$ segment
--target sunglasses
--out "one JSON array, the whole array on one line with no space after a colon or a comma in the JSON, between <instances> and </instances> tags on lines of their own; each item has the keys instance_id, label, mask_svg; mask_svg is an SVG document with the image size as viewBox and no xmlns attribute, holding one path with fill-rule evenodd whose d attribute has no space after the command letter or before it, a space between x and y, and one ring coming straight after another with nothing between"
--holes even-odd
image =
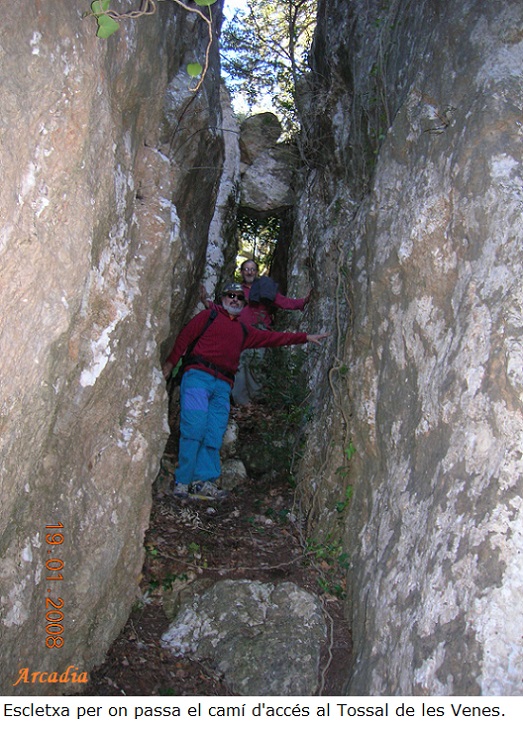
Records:
<instances>
[{"instance_id":1,"label":"sunglasses","mask_svg":"<svg viewBox=\"0 0 523 729\"><path fill-rule=\"evenodd\" d=\"M239 300L237 301L245 301L245 297L243 294L231 293L226 293L225 295L232 300L237 299Z\"/></svg>"}]
</instances>

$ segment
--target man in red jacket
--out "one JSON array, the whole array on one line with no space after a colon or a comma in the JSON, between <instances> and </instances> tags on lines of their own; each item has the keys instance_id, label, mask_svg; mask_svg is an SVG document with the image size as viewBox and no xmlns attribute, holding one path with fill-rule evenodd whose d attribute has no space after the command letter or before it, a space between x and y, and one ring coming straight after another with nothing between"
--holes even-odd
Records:
<instances>
[{"instance_id":1,"label":"man in red jacket","mask_svg":"<svg viewBox=\"0 0 523 729\"><path fill-rule=\"evenodd\" d=\"M173 368L195 341L186 365L180 389L180 435L178 465L175 474L173 495L179 498L214 500L226 497L228 492L218 488L215 483L221 472L219 453L229 418L231 390L242 350L310 343L319 344L329 334L315 334L266 331L242 325L239 318L245 304L245 297L241 284L231 282L223 291L215 320L208 324L212 309L200 312L181 330L163 367L164 377L169 377Z\"/></svg>"},{"instance_id":2,"label":"man in red jacket","mask_svg":"<svg viewBox=\"0 0 523 729\"><path fill-rule=\"evenodd\" d=\"M285 296L278 291L278 285L271 279L265 276L258 278L259 269L258 265L252 258L241 263L240 272L242 280L241 284L246 304L239 316L240 322L259 329L268 330L273 329L273 314L277 309L288 310L303 310L310 300L312 291L308 293L306 297L293 299ZM255 351L243 351L238 368L232 392L233 401L237 405L246 405L259 396L262 386L260 380L259 369L264 353L263 347ZM202 302L208 309L214 306L203 285L200 292ZM260 284L256 294L252 293L256 288L256 284Z\"/></svg>"}]
</instances>

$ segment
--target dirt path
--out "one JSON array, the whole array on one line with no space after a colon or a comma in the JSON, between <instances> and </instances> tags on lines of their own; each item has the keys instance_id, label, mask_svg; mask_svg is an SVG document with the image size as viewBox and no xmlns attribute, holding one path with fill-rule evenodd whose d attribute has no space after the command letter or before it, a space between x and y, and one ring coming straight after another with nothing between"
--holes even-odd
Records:
<instances>
[{"instance_id":1,"label":"dirt path","mask_svg":"<svg viewBox=\"0 0 523 729\"><path fill-rule=\"evenodd\" d=\"M219 678L205 666L184 658L173 658L172 654L160 646L160 640L169 623L164 607L173 603L173 596L180 586L195 578L211 581L246 578L267 581L289 580L321 596L329 635L321 666L321 695L342 695L350 658L350 637L342 612L342 602L339 597L322 591L319 585L336 584L338 594L344 577L333 572L339 568L305 549L297 518L293 513L294 493L282 477L268 483L248 480L235 490L227 501L218 504L207 502L178 502L162 493L161 479L154 500L150 528L146 536L146 556L141 587L144 598L133 611L124 629L109 651L106 662L92 674L87 695L171 695L186 696L227 695L228 691Z\"/></svg>"}]
</instances>

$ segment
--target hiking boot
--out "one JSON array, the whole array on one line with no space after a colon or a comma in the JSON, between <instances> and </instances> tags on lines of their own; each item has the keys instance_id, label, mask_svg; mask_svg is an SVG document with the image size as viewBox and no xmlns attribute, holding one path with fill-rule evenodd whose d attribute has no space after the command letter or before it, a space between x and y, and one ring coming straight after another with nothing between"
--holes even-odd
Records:
<instances>
[{"instance_id":1,"label":"hiking boot","mask_svg":"<svg viewBox=\"0 0 523 729\"><path fill-rule=\"evenodd\" d=\"M173 482L172 490L170 492L173 497L180 499L184 499L188 498L189 494L189 488L188 484L179 483Z\"/></svg>"},{"instance_id":2,"label":"hiking boot","mask_svg":"<svg viewBox=\"0 0 523 729\"><path fill-rule=\"evenodd\" d=\"M210 481L196 481L191 484L189 488L189 498L193 500L212 501L222 500L228 497L228 492L217 487Z\"/></svg>"}]
</instances>

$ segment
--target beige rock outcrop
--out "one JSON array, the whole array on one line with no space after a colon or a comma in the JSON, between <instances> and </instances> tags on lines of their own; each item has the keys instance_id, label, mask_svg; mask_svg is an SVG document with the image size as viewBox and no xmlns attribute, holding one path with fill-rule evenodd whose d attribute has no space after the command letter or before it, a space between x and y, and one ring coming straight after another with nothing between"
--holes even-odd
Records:
<instances>
[{"instance_id":1,"label":"beige rock outcrop","mask_svg":"<svg viewBox=\"0 0 523 729\"><path fill-rule=\"evenodd\" d=\"M215 50L204 89L195 99L183 64L205 48L206 29L173 3L164 3L156 15L124 23L120 32L105 41L97 38L94 18L82 20L79 3L46 4L23 1L3 7L0 29L0 165L3 173L0 194L0 352L1 392L0 419L0 600L1 693L57 693L79 689L74 685L22 681L13 687L21 669L50 674L73 665L82 673L101 660L137 597L143 554L143 535L148 523L151 487L167 435L165 389L160 369L160 344L168 337L170 308L175 329L197 297L195 278L201 273L219 173L222 147Z\"/></svg>"},{"instance_id":2,"label":"beige rock outcrop","mask_svg":"<svg viewBox=\"0 0 523 729\"><path fill-rule=\"evenodd\" d=\"M336 333L310 374L316 399L316 416L301 469L302 492L308 495L319 541L337 533L351 557L349 609L355 652L354 665L347 670L348 690L356 695L520 695L522 689L523 511L522 410L523 386L521 258L523 153L521 80L523 9L520 2L375 3L320 0L304 149L310 167L296 217L300 249L293 260L298 270L313 258L319 299L312 328L322 325Z\"/></svg>"},{"instance_id":3,"label":"beige rock outcrop","mask_svg":"<svg viewBox=\"0 0 523 729\"><path fill-rule=\"evenodd\" d=\"M292 148L289 144L278 141L282 131L281 123L274 114L266 112L251 116L244 120L240 128L241 174L241 193L240 204L243 210L254 217L263 217L280 213L294 204L292 183L296 160Z\"/></svg>"}]
</instances>

